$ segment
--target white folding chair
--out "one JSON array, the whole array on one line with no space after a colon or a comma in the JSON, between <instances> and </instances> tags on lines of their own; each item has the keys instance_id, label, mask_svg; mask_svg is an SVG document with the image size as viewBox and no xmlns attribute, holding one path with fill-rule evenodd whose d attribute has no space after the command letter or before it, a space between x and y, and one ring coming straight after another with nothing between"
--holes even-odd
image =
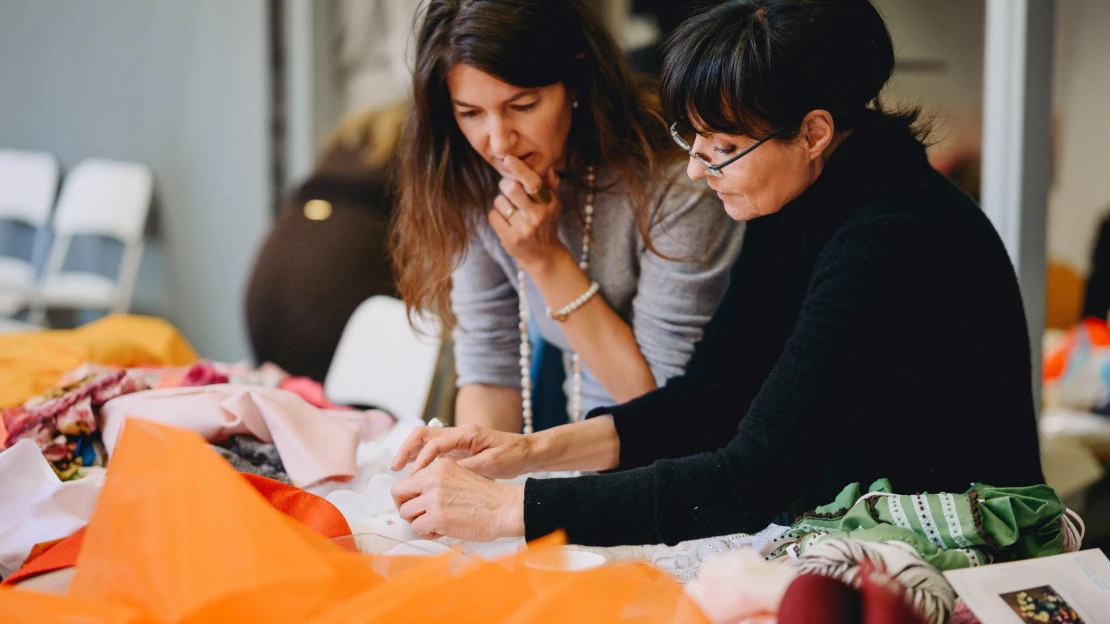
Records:
<instances>
[{"instance_id":1,"label":"white folding chair","mask_svg":"<svg viewBox=\"0 0 1110 624\"><path fill-rule=\"evenodd\" d=\"M0 220L16 222L35 228L35 251L43 240L43 234L49 219L58 187L59 165L54 156L48 153L16 150L0 150ZM23 258L0 251L0 316L12 316L29 305L35 284L34 252L31 258Z\"/></svg>"},{"instance_id":2,"label":"white folding chair","mask_svg":"<svg viewBox=\"0 0 1110 624\"><path fill-rule=\"evenodd\" d=\"M422 328L423 335L411 329L403 302L390 297L376 296L364 301L352 315L345 328L325 380L325 395L333 402L352 405L371 405L386 410L398 418L422 418L435 377L441 342L437 323L427 323Z\"/></svg>"},{"instance_id":3,"label":"white folding chair","mask_svg":"<svg viewBox=\"0 0 1110 624\"><path fill-rule=\"evenodd\" d=\"M54 240L40 285L32 301L31 321L42 325L47 307L61 307L107 309L111 312L126 312L129 307L143 249L143 234L153 194L153 176L149 168L142 164L90 159L80 163L67 175L60 194L53 222ZM72 237L89 235L118 240L125 246L116 280L84 270L63 270Z\"/></svg>"}]
</instances>

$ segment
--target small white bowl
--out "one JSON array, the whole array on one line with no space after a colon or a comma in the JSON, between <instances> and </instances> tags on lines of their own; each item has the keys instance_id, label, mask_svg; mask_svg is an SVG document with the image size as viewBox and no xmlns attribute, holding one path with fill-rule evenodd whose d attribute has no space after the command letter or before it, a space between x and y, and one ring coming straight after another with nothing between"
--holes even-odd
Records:
<instances>
[{"instance_id":1,"label":"small white bowl","mask_svg":"<svg viewBox=\"0 0 1110 624\"><path fill-rule=\"evenodd\" d=\"M524 561L525 566L536 570L551 571L563 571L570 572L587 570L599 567L609 562L607 558L601 554L562 546L557 556L552 554L539 557L526 557Z\"/></svg>"}]
</instances>

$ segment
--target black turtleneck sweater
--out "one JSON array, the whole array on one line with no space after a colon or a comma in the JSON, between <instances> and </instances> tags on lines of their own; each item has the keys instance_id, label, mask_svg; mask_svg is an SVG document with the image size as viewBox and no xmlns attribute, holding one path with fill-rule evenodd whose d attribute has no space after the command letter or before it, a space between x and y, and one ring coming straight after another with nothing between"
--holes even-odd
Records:
<instances>
[{"instance_id":1,"label":"black turtleneck sweater","mask_svg":"<svg viewBox=\"0 0 1110 624\"><path fill-rule=\"evenodd\" d=\"M833 154L815 184L777 213L751 221L728 291L682 376L636 400L589 414L612 414L620 440L619 471L570 479L528 480L525 490L525 525L529 540L562 527L573 544L602 545L667 543L761 529L783 511L799 512L831 501L846 484L889 478L897 493L964 491L975 481L1005 487L1043 483L1033 405L1030 347L1018 282L1004 246L981 209L928 164L923 147L904 129L885 121L858 127Z\"/></svg>"}]
</instances>

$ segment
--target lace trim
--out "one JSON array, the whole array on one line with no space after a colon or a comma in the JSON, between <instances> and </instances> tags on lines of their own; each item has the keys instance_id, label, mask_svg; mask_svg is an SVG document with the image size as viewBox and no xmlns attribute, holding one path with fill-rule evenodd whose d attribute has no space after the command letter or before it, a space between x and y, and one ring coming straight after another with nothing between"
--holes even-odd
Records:
<instances>
[{"instance_id":1,"label":"lace trim","mask_svg":"<svg viewBox=\"0 0 1110 624\"><path fill-rule=\"evenodd\" d=\"M910 498L914 506L916 514L928 540L940 548L945 549L946 547L940 535L939 528L933 519L929 501L925 495L912 495Z\"/></svg>"},{"instance_id":2,"label":"lace trim","mask_svg":"<svg viewBox=\"0 0 1110 624\"><path fill-rule=\"evenodd\" d=\"M968 559L971 567L977 567L983 564L982 563L976 551L970 548L962 548L960 549L955 549L959 552L963 553Z\"/></svg>"},{"instance_id":3,"label":"lace trim","mask_svg":"<svg viewBox=\"0 0 1110 624\"><path fill-rule=\"evenodd\" d=\"M897 527L912 530L909 520L902 506L901 501L899 496L887 496L888 504L888 508Z\"/></svg>"},{"instance_id":4,"label":"lace trim","mask_svg":"<svg viewBox=\"0 0 1110 624\"><path fill-rule=\"evenodd\" d=\"M955 500L951 493L941 493L939 497L950 536L956 545L961 548L968 548L972 545L963 534L963 528L958 513Z\"/></svg>"}]
</instances>

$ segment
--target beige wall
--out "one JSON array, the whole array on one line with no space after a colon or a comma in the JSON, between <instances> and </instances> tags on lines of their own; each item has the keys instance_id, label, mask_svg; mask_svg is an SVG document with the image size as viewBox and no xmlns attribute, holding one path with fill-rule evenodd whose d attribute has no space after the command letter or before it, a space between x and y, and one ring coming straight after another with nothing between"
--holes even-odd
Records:
<instances>
[{"instance_id":1,"label":"beige wall","mask_svg":"<svg viewBox=\"0 0 1110 624\"><path fill-rule=\"evenodd\" d=\"M1054 187L1050 199L1048 238L1049 256L1086 272L1097 223L1110 209L1110 38L1105 35L1110 26L1110 3L1105 0L1059 0L1057 12L1054 90L1057 139ZM984 0L875 0L890 26L899 58L940 60L946 65L943 74L897 74L888 91L887 99L920 102L938 115L942 149L956 147L965 142L978 143L982 87L985 4Z\"/></svg>"},{"instance_id":2,"label":"beige wall","mask_svg":"<svg viewBox=\"0 0 1110 624\"><path fill-rule=\"evenodd\" d=\"M1056 101L1058 128L1057 163L1055 185L1050 201L1048 241L1050 257L1062 259L1082 271L1087 271L1094 236L1099 222L1110 209L1110 38L1106 34L1110 26L1110 3L1105 0L1063 0L1058 3Z\"/></svg>"}]
</instances>

